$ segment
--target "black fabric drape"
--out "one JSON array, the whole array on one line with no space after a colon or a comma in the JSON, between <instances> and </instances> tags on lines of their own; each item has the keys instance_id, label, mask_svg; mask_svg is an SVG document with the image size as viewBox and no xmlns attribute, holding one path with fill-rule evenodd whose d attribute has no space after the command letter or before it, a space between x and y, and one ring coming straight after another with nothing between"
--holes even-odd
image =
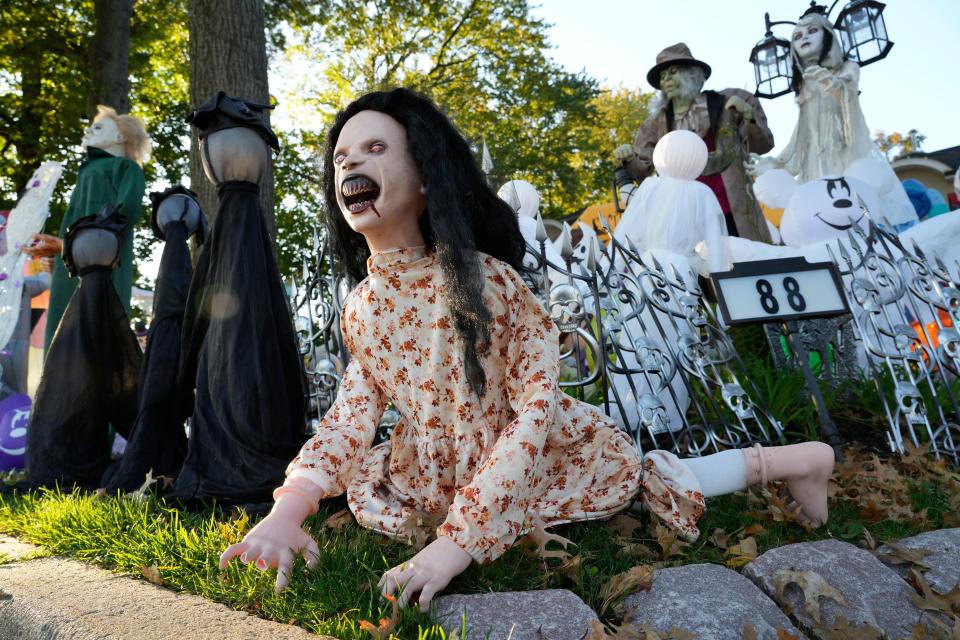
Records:
<instances>
[{"instance_id":1,"label":"black fabric drape","mask_svg":"<svg viewBox=\"0 0 960 640\"><path fill-rule=\"evenodd\" d=\"M184 222L174 221L165 226L165 243L158 271L152 318L140 375L139 411L125 454L104 473L103 484L109 492L135 490L142 485L149 470L154 477L163 476L176 478L186 457L187 443L184 425L192 410L192 394L181 392L177 385L183 317L193 271L187 240L188 232Z\"/></svg>"},{"instance_id":2,"label":"black fabric drape","mask_svg":"<svg viewBox=\"0 0 960 640\"><path fill-rule=\"evenodd\" d=\"M31 486L76 485L89 489L96 489L110 460L109 426L127 438L137 414L137 379L141 361L141 351L111 278L111 268L100 267L86 271L68 304L48 351L28 428L26 461L28 481Z\"/></svg>"},{"instance_id":3,"label":"black fabric drape","mask_svg":"<svg viewBox=\"0 0 960 640\"><path fill-rule=\"evenodd\" d=\"M202 247L185 312L179 382L183 391L196 390L187 458L176 483L175 496L183 501L214 499L231 504L270 502L272 491L283 482L285 468L305 441L305 380L285 293L259 204L259 186L248 182L231 181L218 185L219 209L210 237Z\"/></svg>"}]
</instances>

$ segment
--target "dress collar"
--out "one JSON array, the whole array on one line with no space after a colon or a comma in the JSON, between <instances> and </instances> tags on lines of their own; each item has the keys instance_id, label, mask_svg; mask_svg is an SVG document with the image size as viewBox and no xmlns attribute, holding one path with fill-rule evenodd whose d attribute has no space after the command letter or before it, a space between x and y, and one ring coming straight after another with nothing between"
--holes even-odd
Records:
<instances>
[{"instance_id":1,"label":"dress collar","mask_svg":"<svg viewBox=\"0 0 960 640\"><path fill-rule=\"evenodd\" d=\"M370 274L387 274L399 271L406 271L422 261L430 260L432 256L427 253L426 246L420 246L396 248L372 253L367 262L367 269Z\"/></svg>"}]
</instances>

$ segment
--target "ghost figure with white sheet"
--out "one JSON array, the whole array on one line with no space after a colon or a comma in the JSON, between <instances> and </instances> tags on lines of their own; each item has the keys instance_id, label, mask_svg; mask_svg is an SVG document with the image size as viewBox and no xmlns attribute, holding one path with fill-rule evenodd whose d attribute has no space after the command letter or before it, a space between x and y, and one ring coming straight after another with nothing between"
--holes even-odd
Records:
<instances>
[{"instance_id":1,"label":"ghost figure with white sheet","mask_svg":"<svg viewBox=\"0 0 960 640\"><path fill-rule=\"evenodd\" d=\"M508 203L517 214L521 234L528 245L539 255L541 246L537 236L537 219L540 203L540 196L532 184L524 180L512 180L503 184L498 191L498 197ZM552 243L548 239L545 243L545 251L547 262L560 267L564 266L564 261ZM548 269L548 276L550 280L548 286L568 282L568 277L553 269ZM539 271L540 267L539 262L528 252L524 257L523 262L524 266Z\"/></svg>"},{"instance_id":2,"label":"ghost figure with white sheet","mask_svg":"<svg viewBox=\"0 0 960 640\"><path fill-rule=\"evenodd\" d=\"M684 276L692 269L704 275L729 268L725 256L723 237L727 235L722 210L713 192L705 185L696 181L708 160L708 149L700 137L690 131L678 130L664 135L654 149L653 160L658 176L645 179L634 195L614 233L614 238L624 245L628 239L643 252L653 252L662 264L674 264ZM709 246L710 262L704 263L697 255L696 248L702 242Z\"/></svg>"}]
</instances>

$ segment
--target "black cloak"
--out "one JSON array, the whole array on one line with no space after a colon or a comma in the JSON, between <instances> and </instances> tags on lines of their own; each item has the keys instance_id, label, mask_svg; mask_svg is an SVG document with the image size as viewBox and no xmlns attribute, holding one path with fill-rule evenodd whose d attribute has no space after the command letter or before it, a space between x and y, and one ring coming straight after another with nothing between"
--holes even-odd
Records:
<instances>
[{"instance_id":1,"label":"black cloak","mask_svg":"<svg viewBox=\"0 0 960 640\"><path fill-rule=\"evenodd\" d=\"M154 477L176 478L186 457L187 441L184 426L193 409L191 393L184 393L177 385L183 317L193 271L188 242L189 231L184 220L186 209L181 212L180 219L169 222L161 229L158 222L157 213L160 203L171 195L183 195L195 200L197 195L178 184L162 192L151 193L152 209L152 225L158 238L165 241L157 277L151 322L140 377L139 411L125 454L104 473L103 484L111 494L118 490L133 491L141 487L149 470ZM202 210L196 233L199 243L205 238L207 222Z\"/></svg>"},{"instance_id":2,"label":"black cloak","mask_svg":"<svg viewBox=\"0 0 960 640\"><path fill-rule=\"evenodd\" d=\"M210 235L202 250L190 288L184 322L179 383L184 391L196 389L187 458L175 485L175 497L185 502L210 499L233 504L260 504L272 501L272 490L283 483L285 468L306 440L305 418L306 406L305 378L286 296L260 204L258 184L229 180L218 185L219 209Z\"/></svg>"},{"instance_id":3,"label":"black cloak","mask_svg":"<svg viewBox=\"0 0 960 640\"><path fill-rule=\"evenodd\" d=\"M110 460L110 425L122 436L129 437L137 412L137 382L141 359L141 350L111 279L113 266L78 267L72 258L73 241L80 229L104 229L118 237L118 257L127 228L127 219L108 203L98 215L78 219L66 232L63 260L72 277L80 276L80 283L70 300L48 350L28 429L26 460L28 483L31 487L60 485L96 489Z\"/></svg>"}]
</instances>

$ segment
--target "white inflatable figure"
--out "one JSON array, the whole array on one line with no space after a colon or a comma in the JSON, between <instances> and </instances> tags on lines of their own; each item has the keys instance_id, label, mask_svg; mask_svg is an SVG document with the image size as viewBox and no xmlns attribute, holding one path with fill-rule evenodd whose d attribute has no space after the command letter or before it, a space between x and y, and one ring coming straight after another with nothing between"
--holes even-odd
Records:
<instances>
[{"instance_id":1,"label":"white inflatable figure","mask_svg":"<svg viewBox=\"0 0 960 640\"><path fill-rule=\"evenodd\" d=\"M9 215L5 231L0 239L0 345L6 345L13 334L20 316L19 312L24 283L23 270L29 257L22 251L42 229L49 212L48 205L54 189L62 173L62 165L57 162L46 162L39 167L30 179L23 194Z\"/></svg>"},{"instance_id":2,"label":"white inflatable figure","mask_svg":"<svg viewBox=\"0 0 960 640\"><path fill-rule=\"evenodd\" d=\"M685 277L691 269L706 276L710 271L723 271L729 268L725 253L726 228L721 207L710 188L696 180L705 167L708 157L708 150L702 139L694 133L684 130L675 130L663 136L654 148L653 161L658 175L644 180L632 199L614 232L614 237L624 245L628 239L643 252L653 252L661 264L674 264ZM702 242L709 247L710 261L704 262L699 258L696 248Z\"/></svg>"},{"instance_id":3,"label":"white inflatable figure","mask_svg":"<svg viewBox=\"0 0 960 640\"><path fill-rule=\"evenodd\" d=\"M822 177L842 175L857 177L878 189L881 205L880 211L870 211L878 222L887 221L891 229L899 232L917 223L918 218L906 194L885 157L873 141L859 102L859 67L856 62L845 60L840 40L827 18L822 13L812 12L804 15L798 22L793 32L791 48L794 65L796 99L799 109L798 120L788 146L776 157L760 157L752 153L746 167L748 173L757 177L770 169L783 168L803 183ZM850 168L857 160L874 160L866 165Z\"/></svg>"}]
</instances>

